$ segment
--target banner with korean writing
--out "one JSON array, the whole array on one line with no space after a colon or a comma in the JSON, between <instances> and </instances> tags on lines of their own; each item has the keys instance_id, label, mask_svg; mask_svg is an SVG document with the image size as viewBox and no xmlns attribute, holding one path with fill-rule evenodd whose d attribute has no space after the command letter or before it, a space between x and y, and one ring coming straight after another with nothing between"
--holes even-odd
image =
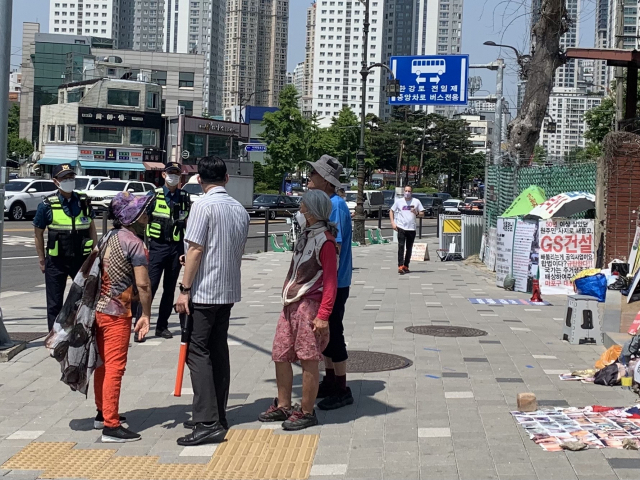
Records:
<instances>
[{"instance_id":1,"label":"banner with korean writing","mask_svg":"<svg viewBox=\"0 0 640 480\"><path fill-rule=\"evenodd\" d=\"M528 281L531 275L532 248L537 234L538 226L537 221L517 219L513 250L513 275L515 279L515 291L524 292L528 292Z\"/></svg>"},{"instance_id":2,"label":"banner with korean writing","mask_svg":"<svg viewBox=\"0 0 640 480\"><path fill-rule=\"evenodd\" d=\"M513 256L513 246L516 222L517 218L497 218L497 225L496 250L496 262L495 266L496 274L496 285L500 287L504 286L505 277L511 273Z\"/></svg>"},{"instance_id":3,"label":"banner with korean writing","mask_svg":"<svg viewBox=\"0 0 640 480\"><path fill-rule=\"evenodd\" d=\"M542 294L556 294L565 295L574 293L571 278L582 270L594 267L595 260L594 249L594 221L585 219L567 219L556 218L552 219L539 221L539 253L540 285Z\"/></svg>"}]
</instances>

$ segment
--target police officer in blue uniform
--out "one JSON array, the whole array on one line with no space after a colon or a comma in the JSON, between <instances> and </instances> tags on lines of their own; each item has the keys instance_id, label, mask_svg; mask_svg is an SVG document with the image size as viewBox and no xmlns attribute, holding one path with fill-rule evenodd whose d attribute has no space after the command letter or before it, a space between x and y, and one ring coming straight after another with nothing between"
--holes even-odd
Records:
<instances>
[{"instance_id":1,"label":"police officer in blue uniform","mask_svg":"<svg viewBox=\"0 0 640 480\"><path fill-rule=\"evenodd\" d=\"M57 316L62 309L65 289L68 277L74 278L86 258L97 243L97 235L94 220L95 214L86 195L75 191L75 173L70 164L62 164L53 167L52 178L58 188L58 192L46 198L38 207L33 222L35 234L35 244L41 271L45 274L48 328L52 329ZM45 228L48 232L46 250L44 238Z\"/></svg>"},{"instance_id":2,"label":"police officer in blue uniform","mask_svg":"<svg viewBox=\"0 0 640 480\"><path fill-rule=\"evenodd\" d=\"M154 298L164 273L163 290L156 327L155 336L169 339L174 337L168 328L168 321L173 310L175 290L181 267L180 258L184 253L184 236L187 218L191 207L190 195L178 187L181 173L181 164L174 162L166 164L163 174L165 185L156 190L156 199L150 207L151 214L147 229L147 236L149 240L149 274L151 282L153 298Z\"/></svg>"}]
</instances>

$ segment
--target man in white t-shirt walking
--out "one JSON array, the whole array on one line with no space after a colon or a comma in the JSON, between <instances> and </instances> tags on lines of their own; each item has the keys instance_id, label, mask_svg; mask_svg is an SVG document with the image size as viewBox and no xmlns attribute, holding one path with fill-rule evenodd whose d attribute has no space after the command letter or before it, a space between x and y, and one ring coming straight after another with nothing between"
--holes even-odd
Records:
<instances>
[{"instance_id":1,"label":"man in white t-shirt walking","mask_svg":"<svg viewBox=\"0 0 640 480\"><path fill-rule=\"evenodd\" d=\"M396 199L389 212L392 228L397 231L398 245L398 274L403 275L410 272L409 263L411 258L413 245L416 235L416 218L423 216L424 208L422 204L418 199L412 198L412 186L405 186L403 198Z\"/></svg>"}]
</instances>

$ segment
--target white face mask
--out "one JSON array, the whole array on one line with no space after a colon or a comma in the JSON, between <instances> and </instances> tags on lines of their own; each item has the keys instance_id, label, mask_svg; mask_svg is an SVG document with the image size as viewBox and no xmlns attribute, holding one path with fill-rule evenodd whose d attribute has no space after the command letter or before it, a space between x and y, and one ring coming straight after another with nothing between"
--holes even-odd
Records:
<instances>
[{"instance_id":1,"label":"white face mask","mask_svg":"<svg viewBox=\"0 0 640 480\"><path fill-rule=\"evenodd\" d=\"M295 214L295 219L303 231L306 228L307 224L306 218L305 218L304 214L299 211Z\"/></svg>"},{"instance_id":2,"label":"white face mask","mask_svg":"<svg viewBox=\"0 0 640 480\"><path fill-rule=\"evenodd\" d=\"M406 199L410 199L412 195L412 193L410 192L404 192L404 198Z\"/></svg>"},{"instance_id":3,"label":"white face mask","mask_svg":"<svg viewBox=\"0 0 640 480\"><path fill-rule=\"evenodd\" d=\"M74 191L76 183L75 179L66 179L68 180L63 180L58 182L59 189L66 193L71 193Z\"/></svg>"},{"instance_id":4,"label":"white face mask","mask_svg":"<svg viewBox=\"0 0 640 480\"><path fill-rule=\"evenodd\" d=\"M175 174L167 174L165 180L166 185L170 187L177 186L179 182L180 178L180 176Z\"/></svg>"}]
</instances>

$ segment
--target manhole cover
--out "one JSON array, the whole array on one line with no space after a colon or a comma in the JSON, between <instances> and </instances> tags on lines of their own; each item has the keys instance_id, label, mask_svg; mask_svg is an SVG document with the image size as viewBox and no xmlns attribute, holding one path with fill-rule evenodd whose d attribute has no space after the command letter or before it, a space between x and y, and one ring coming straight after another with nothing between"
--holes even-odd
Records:
<instances>
[{"instance_id":1,"label":"manhole cover","mask_svg":"<svg viewBox=\"0 0 640 480\"><path fill-rule=\"evenodd\" d=\"M17 342L29 342L45 337L48 333L38 332L9 332L9 335L12 341Z\"/></svg>"},{"instance_id":2,"label":"manhole cover","mask_svg":"<svg viewBox=\"0 0 640 480\"><path fill-rule=\"evenodd\" d=\"M368 373L395 370L405 368L410 366L414 363L407 358L392 354L368 351L348 351L347 370L348 373ZM319 369L324 371L324 362L320 362Z\"/></svg>"},{"instance_id":3,"label":"manhole cover","mask_svg":"<svg viewBox=\"0 0 640 480\"><path fill-rule=\"evenodd\" d=\"M485 336L489 333L485 331L473 328L452 326L412 326L405 329L407 332L415 334L426 335L441 337L468 337Z\"/></svg>"}]
</instances>

